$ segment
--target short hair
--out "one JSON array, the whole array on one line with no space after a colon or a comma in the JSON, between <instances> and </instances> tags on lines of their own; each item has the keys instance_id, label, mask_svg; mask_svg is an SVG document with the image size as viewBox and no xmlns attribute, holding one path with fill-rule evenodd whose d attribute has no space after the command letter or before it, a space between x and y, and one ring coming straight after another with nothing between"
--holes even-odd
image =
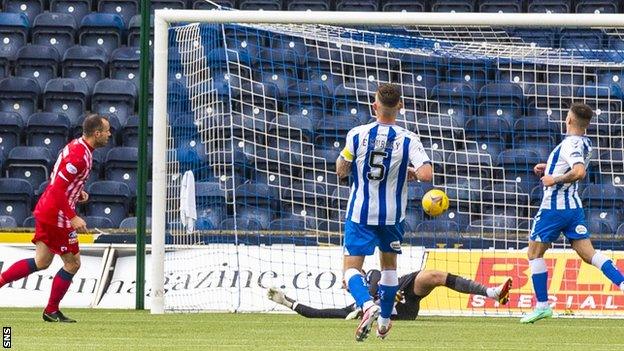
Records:
<instances>
[{"instance_id":1,"label":"short hair","mask_svg":"<svg viewBox=\"0 0 624 351\"><path fill-rule=\"evenodd\" d=\"M593 111L591 107L585 104L581 103L574 103L570 108L570 110L573 114L578 123L578 127L586 128L590 123L591 119L593 115Z\"/></svg>"},{"instance_id":2,"label":"short hair","mask_svg":"<svg viewBox=\"0 0 624 351\"><path fill-rule=\"evenodd\" d=\"M390 83L386 83L380 85L377 90L377 97L380 103L385 107L392 108L396 107L400 100L401 96L401 92L398 86Z\"/></svg>"},{"instance_id":3,"label":"short hair","mask_svg":"<svg viewBox=\"0 0 624 351\"><path fill-rule=\"evenodd\" d=\"M104 120L108 121L107 117L103 115L93 114L87 116L83 122L83 136L90 137L94 135L96 131L102 131L104 127Z\"/></svg>"}]
</instances>

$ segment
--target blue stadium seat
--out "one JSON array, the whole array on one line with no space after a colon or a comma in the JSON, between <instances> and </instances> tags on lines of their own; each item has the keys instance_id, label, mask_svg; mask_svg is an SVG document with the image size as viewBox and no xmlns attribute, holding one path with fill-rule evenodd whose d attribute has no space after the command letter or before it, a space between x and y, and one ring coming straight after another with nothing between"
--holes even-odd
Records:
<instances>
[{"instance_id":1,"label":"blue stadium seat","mask_svg":"<svg viewBox=\"0 0 624 351\"><path fill-rule=\"evenodd\" d=\"M3 78L10 76L11 72L11 65L10 58L0 56L0 79Z\"/></svg>"},{"instance_id":2,"label":"blue stadium seat","mask_svg":"<svg viewBox=\"0 0 624 351\"><path fill-rule=\"evenodd\" d=\"M186 5L186 1L184 0L152 0L153 1L150 1L151 8L150 10L152 14L156 9L185 9Z\"/></svg>"},{"instance_id":3,"label":"blue stadium seat","mask_svg":"<svg viewBox=\"0 0 624 351\"><path fill-rule=\"evenodd\" d=\"M240 10L265 10L270 11L268 10L278 11L282 9L282 5L280 0L241 0L239 6Z\"/></svg>"},{"instance_id":4,"label":"blue stadium seat","mask_svg":"<svg viewBox=\"0 0 624 351\"><path fill-rule=\"evenodd\" d=\"M269 223L268 230L277 231L306 231L306 221L301 217L298 218L294 217L288 218L282 218L274 220Z\"/></svg>"},{"instance_id":5,"label":"blue stadium seat","mask_svg":"<svg viewBox=\"0 0 624 351\"><path fill-rule=\"evenodd\" d=\"M586 30L564 29L561 32L560 42L561 40L561 48L576 50L603 50L603 39L602 31L585 29Z\"/></svg>"},{"instance_id":6,"label":"blue stadium seat","mask_svg":"<svg viewBox=\"0 0 624 351\"><path fill-rule=\"evenodd\" d=\"M541 65L524 62L520 63L512 61L505 62L502 59L499 64L498 69L496 72L496 81L505 83L510 82L516 83L523 87L523 90L526 91L537 82L543 82L543 77L542 73L546 69Z\"/></svg>"},{"instance_id":7,"label":"blue stadium seat","mask_svg":"<svg viewBox=\"0 0 624 351\"><path fill-rule=\"evenodd\" d=\"M267 229L259 221L251 217L245 216L239 216L235 218L233 217L223 219L220 223L220 229L225 230L233 230L235 229L249 231L257 231Z\"/></svg>"},{"instance_id":8,"label":"blue stadium seat","mask_svg":"<svg viewBox=\"0 0 624 351\"><path fill-rule=\"evenodd\" d=\"M427 55L419 55L405 54L400 57L400 70L401 74L398 81L404 85L417 84L431 90L435 85L439 83L441 76L440 72L441 67L444 63L444 60L440 58Z\"/></svg>"},{"instance_id":9,"label":"blue stadium seat","mask_svg":"<svg viewBox=\"0 0 624 351\"><path fill-rule=\"evenodd\" d=\"M315 11L329 11L331 8L331 0L285 0L285 6L287 11L308 11L306 10Z\"/></svg>"},{"instance_id":10,"label":"blue stadium seat","mask_svg":"<svg viewBox=\"0 0 624 351\"><path fill-rule=\"evenodd\" d=\"M30 216L23 220L22 227L29 228L34 228L35 226L35 220L34 216Z\"/></svg>"},{"instance_id":11,"label":"blue stadium seat","mask_svg":"<svg viewBox=\"0 0 624 351\"><path fill-rule=\"evenodd\" d=\"M368 11L373 12L378 11L378 0L337 0L336 5L336 11L361 11L359 12Z\"/></svg>"},{"instance_id":12,"label":"blue stadium seat","mask_svg":"<svg viewBox=\"0 0 624 351\"><path fill-rule=\"evenodd\" d=\"M0 46L0 56L12 60L20 48L27 43L28 33L30 25L27 16L22 13L16 13L0 12L0 36L2 44Z\"/></svg>"},{"instance_id":13,"label":"blue stadium seat","mask_svg":"<svg viewBox=\"0 0 624 351\"><path fill-rule=\"evenodd\" d=\"M265 184L251 183L247 183L238 186L236 189L236 201L240 205L236 212L242 217L246 217L255 219L262 224L262 228L267 228L274 215L274 211L278 210L280 206L279 195L275 189Z\"/></svg>"},{"instance_id":14,"label":"blue stadium seat","mask_svg":"<svg viewBox=\"0 0 624 351\"><path fill-rule=\"evenodd\" d=\"M537 46L542 47L555 47L555 39L557 36L558 31L554 29L544 28L518 28L512 31L513 36L521 37L526 43L533 43ZM528 12L536 12L536 11L531 11ZM537 11L538 13L543 11Z\"/></svg>"},{"instance_id":15,"label":"blue stadium seat","mask_svg":"<svg viewBox=\"0 0 624 351\"><path fill-rule=\"evenodd\" d=\"M421 236L437 238L436 243L442 243L446 240L447 241L452 241L453 243L457 242L457 239L461 237L460 232L460 227L457 223L453 221L443 220L427 220L420 223L416 225L415 231L417 236ZM452 247L452 244L448 246Z\"/></svg>"},{"instance_id":16,"label":"blue stadium seat","mask_svg":"<svg viewBox=\"0 0 624 351\"><path fill-rule=\"evenodd\" d=\"M132 147L139 147L139 125L140 121L138 115L134 115L130 116L126 123L121 132L122 145ZM152 116L148 116L148 149L152 143L152 132L153 120Z\"/></svg>"},{"instance_id":17,"label":"blue stadium seat","mask_svg":"<svg viewBox=\"0 0 624 351\"><path fill-rule=\"evenodd\" d=\"M240 28L226 25L224 29L225 33L225 41L228 49L234 50L241 54L251 57L256 57L261 49L266 47L267 33L263 31L250 29L244 30L240 30Z\"/></svg>"},{"instance_id":18,"label":"blue stadium seat","mask_svg":"<svg viewBox=\"0 0 624 351\"><path fill-rule=\"evenodd\" d=\"M513 125L515 119L523 115L524 97L522 89L518 84L512 83L489 83L482 87L479 92L477 100L479 116L496 116L504 118L508 121L509 125Z\"/></svg>"},{"instance_id":19,"label":"blue stadium seat","mask_svg":"<svg viewBox=\"0 0 624 351\"><path fill-rule=\"evenodd\" d=\"M538 163L547 161L540 158L539 154L533 150L517 149L505 150L497 157L497 165L504 168L504 179L515 181L517 185L521 187L526 194L535 186L539 183L539 178L533 172L533 167Z\"/></svg>"},{"instance_id":20,"label":"blue stadium seat","mask_svg":"<svg viewBox=\"0 0 624 351\"><path fill-rule=\"evenodd\" d=\"M18 227L17 222L12 216L4 215L0 215L0 228L13 228Z\"/></svg>"},{"instance_id":21,"label":"blue stadium seat","mask_svg":"<svg viewBox=\"0 0 624 351\"><path fill-rule=\"evenodd\" d=\"M15 64L15 75L19 77L31 78L37 81L40 90L42 92L48 80L58 77L58 68L59 56L57 51L53 47L38 45L25 45L18 50L17 57Z\"/></svg>"},{"instance_id":22,"label":"blue stadium seat","mask_svg":"<svg viewBox=\"0 0 624 351\"><path fill-rule=\"evenodd\" d=\"M478 12L491 13L519 13L523 12L523 0L479 0Z\"/></svg>"},{"instance_id":23,"label":"blue stadium seat","mask_svg":"<svg viewBox=\"0 0 624 351\"><path fill-rule=\"evenodd\" d=\"M30 24L32 23L37 15L44 11L44 0L2 0L2 6L3 12L21 14L19 13L25 14Z\"/></svg>"},{"instance_id":24,"label":"blue stadium seat","mask_svg":"<svg viewBox=\"0 0 624 351\"><path fill-rule=\"evenodd\" d=\"M87 100L89 96L89 92L87 84L83 80L66 78L58 78L48 81L44 90L43 99L43 110L47 112L52 112L65 114L70 120L73 126L78 120L86 111Z\"/></svg>"},{"instance_id":25,"label":"blue stadium seat","mask_svg":"<svg viewBox=\"0 0 624 351\"><path fill-rule=\"evenodd\" d=\"M448 154L446 162L446 169L445 174L448 181L450 176L451 177L465 178L463 177L482 179L487 179L491 178L492 170L492 159L490 155L484 152L480 152L478 153L470 151L464 152L452 152Z\"/></svg>"},{"instance_id":26,"label":"blue stadium seat","mask_svg":"<svg viewBox=\"0 0 624 351\"><path fill-rule=\"evenodd\" d=\"M525 218L528 214L529 194L516 184L505 182L497 182L492 186L488 186L483 189L482 194L482 218L489 216L498 216L502 215L507 217L516 218Z\"/></svg>"},{"instance_id":27,"label":"blue stadium seat","mask_svg":"<svg viewBox=\"0 0 624 351\"><path fill-rule=\"evenodd\" d=\"M31 214L33 191L32 185L27 180L16 178L0 178L0 189L3 189L0 193L0 215L4 215L13 217L17 223L22 223Z\"/></svg>"},{"instance_id":28,"label":"blue stadium seat","mask_svg":"<svg viewBox=\"0 0 624 351\"><path fill-rule=\"evenodd\" d=\"M19 114L24 119L34 112L35 112L37 108L40 91L38 84L34 79L19 77L8 77L0 80L0 111L15 112Z\"/></svg>"},{"instance_id":29,"label":"blue stadium seat","mask_svg":"<svg viewBox=\"0 0 624 351\"><path fill-rule=\"evenodd\" d=\"M474 12L474 8L475 4L474 1L468 0L434 0L431 4L431 12Z\"/></svg>"},{"instance_id":30,"label":"blue stadium seat","mask_svg":"<svg viewBox=\"0 0 624 351\"><path fill-rule=\"evenodd\" d=\"M98 229L109 228L118 228L112 222L110 218L98 216L84 216L83 219L85 220L87 227L88 228L92 230L96 228Z\"/></svg>"},{"instance_id":31,"label":"blue stadium seat","mask_svg":"<svg viewBox=\"0 0 624 351\"><path fill-rule=\"evenodd\" d=\"M104 167L105 179L120 182L127 184L129 189L132 194L136 193L137 179L137 171L138 149L131 147L113 147L107 154Z\"/></svg>"},{"instance_id":32,"label":"blue stadium seat","mask_svg":"<svg viewBox=\"0 0 624 351\"><path fill-rule=\"evenodd\" d=\"M49 171L53 161L52 156L47 148L34 146L17 146L10 151L5 164L6 173L7 177L11 177L24 179L31 183L33 189L35 189L43 182L49 178Z\"/></svg>"},{"instance_id":33,"label":"blue stadium seat","mask_svg":"<svg viewBox=\"0 0 624 351\"><path fill-rule=\"evenodd\" d=\"M446 114L455 119L460 126L464 124L467 119L471 117L474 113L475 92L469 84L461 83L439 83L432 89L430 98L435 101L430 103L430 111L438 112L442 114Z\"/></svg>"},{"instance_id":34,"label":"blue stadium seat","mask_svg":"<svg viewBox=\"0 0 624 351\"><path fill-rule=\"evenodd\" d=\"M465 134L467 138L475 140L478 144L478 148L488 153L494 158L496 158L500 152L504 150L506 143L510 136L510 126L506 119L500 117L492 116L490 117L475 117L467 120L465 126Z\"/></svg>"},{"instance_id":35,"label":"blue stadium seat","mask_svg":"<svg viewBox=\"0 0 624 351\"><path fill-rule=\"evenodd\" d=\"M50 181L48 180L47 180L43 182L36 188L34 188L34 192L33 203L35 203L36 204L43 193L44 193L48 186Z\"/></svg>"},{"instance_id":36,"label":"blue stadium seat","mask_svg":"<svg viewBox=\"0 0 624 351\"><path fill-rule=\"evenodd\" d=\"M529 0L527 9L529 13L567 13L571 12L571 0Z\"/></svg>"},{"instance_id":37,"label":"blue stadium seat","mask_svg":"<svg viewBox=\"0 0 624 351\"><path fill-rule=\"evenodd\" d=\"M615 231L622 222L623 217L619 211L613 208L603 209L598 208L594 209L586 209L584 210L585 214L586 223L591 227L588 229L597 231L596 234L604 234L611 235L615 233ZM593 231L589 233L594 234Z\"/></svg>"},{"instance_id":38,"label":"blue stadium seat","mask_svg":"<svg viewBox=\"0 0 624 351\"><path fill-rule=\"evenodd\" d=\"M295 141L311 142L314 134L314 128L312 122L309 118L302 116L298 116L278 115L269 125L269 133L287 139Z\"/></svg>"},{"instance_id":39,"label":"blue stadium seat","mask_svg":"<svg viewBox=\"0 0 624 351\"><path fill-rule=\"evenodd\" d=\"M67 14L71 15L74 19L76 24L79 24L83 18L91 12L92 5L90 0L50 0L50 11L55 12Z\"/></svg>"},{"instance_id":40,"label":"blue stadium seat","mask_svg":"<svg viewBox=\"0 0 624 351\"><path fill-rule=\"evenodd\" d=\"M530 116L518 119L514 124L513 129L514 133L513 144L513 149L527 149L536 151L542 160L546 161L550 153L557 144L557 136L560 132L559 128L555 122L550 122L548 119L536 116Z\"/></svg>"},{"instance_id":41,"label":"blue stadium seat","mask_svg":"<svg viewBox=\"0 0 624 351\"><path fill-rule=\"evenodd\" d=\"M234 0L219 0L208 2L204 0L192 0L192 9L215 9L215 7L212 3L225 8L234 9L235 7L236 1Z\"/></svg>"},{"instance_id":42,"label":"blue stadium seat","mask_svg":"<svg viewBox=\"0 0 624 351\"><path fill-rule=\"evenodd\" d=\"M620 99L624 97L624 81L622 80L624 77L624 70L621 68L614 67L616 68L601 68L597 69L597 85L600 87L608 87L612 92L617 94Z\"/></svg>"},{"instance_id":43,"label":"blue stadium seat","mask_svg":"<svg viewBox=\"0 0 624 351\"><path fill-rule=\"evenodd\" d=\"M282 191L282 197L283 213L306 217L326 218L327 214L325 209L328 203L328 194L325 187L321 184L315 182L305 181L294 181L290 188L284 188Z\"/></svg>"},{"instance_id":44,"label":"blue stadium seat","mask_svg":"<svg viewBox=\"0 0 624 351\"><path fill-rule=\"evenodd\" d=\"M97 11L100 13L107 13L119 15L123 20L126 28L127 28L132 17L138 14L140 11L139 0L98 0L97 3Z\"/></svg>"},{"instance_id":45,"label":"blue stadium seat","mask_svg":"<svg viewBox=\"0 0 624 351\"><path fill-rule=\"evenodd\" d=\"M581 198L584 205L591 208L608 209L621 209L624 205L624 191L621 187L617 187L611 184L588 184L582 192Z\"/></svg>"},{"instance_id":46,"label":"blue stadium seat","mask_svg":"<svg viewBox=\"0 0 624 351\"><path fill-rule=\"evenodd\" d=\"M106 51L98 47L84 46L76 45L66 50L63 57L62 68L62 76L65 78L70 78L82 80L87 84L90 92L92 92L96 83L106 77L106 69L108 61L108 55Z\"/></svg>"},{"instance_id":47,"label":"blue stadium seat","mask_svg":"<svg viewBox=\"0 0 624 351\"><path fill-rule=\"evenodd\" d=\"M135 101L137 97L137 90L135 85L129 81L112 79L105 79L96 83L92 97L92 111L103 114L115 114L123 126L125 124L129 116L134 114L135 110Z\"/></svg>"},{"instance_id":48,"label":"blue stadium seat","mask_svg":"<svg viewBox=\"0 0 624 351\"><path fill-rule=\"evenodd\" d=\"M330 94L329 90L323 83L316 81L304 81L304 82L289 84L288 91L288 100L289 108L300 108L304 106L309 109L317 109L322 110L330 105L332 100L329 98Z\"/></svg>"},{"instance_id":49,"label":"blue stadium seat","mask_svg":"<svg viewBox=\"0 0 624 351\"><path fill-rule=\"evenodd\" d=\"M482 62L476 61L469 61L465 60L450 60L446 68L446 81L454 83L462 83L470 85L473 90L472 95L488 82L488 72L487 67L484 66Z\"/></svg>"},{"instance_id":50,"label":"blue stadium seat","mask_svg":"<svg viewBox=\"0 0 624 351\"><path fill-rule=\"evenodd\" d=\"M128 27L127 42L128 46L133 47L140 47L140 35L141 15L134 15L130 20ZM150 16L150 35L149 46L151 47L153 43L153 30L154 26L153 21L153 16Z\"/></svg>"},{"instance_id":51,"label":"blue stadium seat","mask_svg":"<svg viewBox=\"0 0 624 351\"><path fill-rule=\"evenodd\" d=\"M480 203L481 197L481 192L483 185L480 179L471 179L464 177L454 177L457 179L451 179L444 184L445 191L450 200L449 213L452 210L468 213L475 212L479 210L476 206ZM465 220L459 220L459 213L454 213L453 218L449 217L449 219L457 222L461 225L466 225L469 223L464 224Z\"/></svg>"},{"instance_id":52,"label":"blue stadium seat","mask_svg":"<svg viewBox=\"0 0 624 351\"><path fill-rule=\"evenodd\" d=\"M432 115L418 119L416 127L422 143L426 148L431 147L435 149L452 150L458 149L454 142L462 139L461 125L452 117L441 115Z\"/></svg>"},{"instance_id":53,"label":"blue stadium seat","mask_svg":"<svg viewBox=\"0 0 624 351\"><path fill-rule=\"evenodd\" d=\"M110 147L99 148L94 150L93 154L93 161L91 171L87 180L86 184L89 185L96 181L103 180L102 174L103 172L103 165L105 164L108 151L110 151Z\"/></svg>"},{"instance_id":54,"label":"blue stadium seat","mask_svg":"<svg viewBox=\"0 0 624 351\"><path fill-rule=\"evenodd\" d=\"M329 203L330 219L336 222L340 222L344 221L347 211L347 206L350 194L350 190L347 186L342 186L330 187L328 183L327 186L328 194L330 190L332 195L329 197Z\"/></svg>"},{"instance_id":55,"label":"blue stadium seat","mask_svg":"<svg viewBox=\"0 0 624 351\"><path fill-rule=\"evenodd\" d=\"M624 151L621 149L615 149L611 150L607 150L600 153L600 162L599 160L600 169L603 173L600 181L604 184L613 184L620 185L624 184Z\"/></svg>"},{"instance_id":56,"label":"blue stadium seat","mask_svg":"<svg viewBox=\"0 0 624 351\"><path fill-rule=\"evenodd\" d=\"M27 145L32 146L39 146L47 148L52 156L56 156L61 149L67 144L70 133L70 121L65 115L61 114L46 112L39 112L31 115L27 121L25 131Z\"/></svg>"},{"instance_id":57,"label":"blue stadium seat","mask_svg":"<svg viewBox=\"0 0 624 351\"><path fill-rule=\"evenodd\" d=\"M45 12L40 14L35 18L32 30L32 44L51 46L56 49L59 54L59 57L62 57L66 49L74 45L75 35L77 25L73 16L65 13L55 13Z\"/></svg>"},{"instance_id":58,"label":"blue stadium seat","mask_svg":"<svg viewBox=\"0 0 624 351\"><path fill-rule=\"evenodd\" d=\"M315 132L315 144L324 148L335 148L341 150L345 147L345 138L350 129L354 126L360 125L361 123L357 118L351 115L344 116L335 116L332 118L321 119L317 121Z\"/></svg>"},{"instance_id":59,"label":"blue stadium seat","mask_svg":"<svg viewBox=\"0 0 624 351\"><path fill-rule=\"evenodd\" d=\"M113 14L90 13L85 16L80 23L78 35L78 40L81 45L96 47L102 48L109 55L122 44L123 32L125 28L123 20L120 16Z\"/></svg>"},{"instance_id":60,"label":"blue stadium seat","mask_svg":"<svg viewBox=\"0 0 624 351\"><path fill-rule=\"evenodd\" d=\"M226 217L227 213L226 200L226 193L218 182L196 182L195 187L196 205L198 216L198 220L201 218L207 219L214 223L220 223L221 220Z\"/></svg>"},{"instance_id":61,"label":"blue stadium seat","mask_svg":"<svg viewBox=\"0 0 624 351\"><path fill-rule=\"evenodd\" d=\"M575 13L618 13L620 9L621 3L619 0L614 1L610 0L579 0L575 2Z\"/></svg>"},{"instance_id":62,"label":"blue stadium seat","mask_svg":"<svg viewBox=\"0 0 624 351\"><path fill-rule=\"evenodd\" d=\"M139 87L139 81L140 75L139 71L140 49L136 47L121 47L112 52L110 63L110 72L109 77L113 79L128 80L135 84L138 91Z\"/></svg>"},{"instance_id":63,"label":"blue stadium seat","mask_svg":"<svg viewBox=\"0 0 624 351\"><path fill-rule=\"evenodd\" d=\"M20 144L20 140L24 123L22 117L18 114L14 112L8 112L0 111L0 153L4 156L8 156L9 151Z\"/></svg>"},{"instance_id":64,"label":"blue stadium seat","mask_svg":"<svg viewBox=\"0 0 624 351\"><path fill-rule=\"evenodd\" d=\"M123 219L119 226L120 229L136 229L137 227L137 217L128 217L124 219ZM146 228L151 228L151 217L147 217L146 220Z\"/></svg>"},{"instance_id":65,"label":"blue stadium seat","mask_svg":"<svg viewBox=\"0 0 624 351\"><path fill-rule=\"evenodd\" d=\"M88 186L87 192L90 196L89 201L86 205L86 214L89 216L95 216L104 217L110 220L114 227L118 227L122 220L127 217L130 200L132 196L128 187L125 183L113 181L97 181Z\"/></svg>"},{"instance_id":66,"label":"blue stadium seat","mask_svg":"<svg viewBox=\"0 0 624 351\"><path fill-rule=\"evenodd\" d=\"M385 12L425 12L426 2L424 1L402 0L381 0L381 10Z\"/></svg>"},{"instance_id":67,"label":"blue stadium seat","mask_svg":"<svg viewBox=\"0 0 624 351\"><path fill-rule=\"evenodd\" d=\"M560 109L566 110L570 106L572 99L572 87L568 84L552 84L550 85L540 84L531 87L527 94L527 105L530 111L538 109L549 109L555 112Z\"/></svg>"}]
</instances>

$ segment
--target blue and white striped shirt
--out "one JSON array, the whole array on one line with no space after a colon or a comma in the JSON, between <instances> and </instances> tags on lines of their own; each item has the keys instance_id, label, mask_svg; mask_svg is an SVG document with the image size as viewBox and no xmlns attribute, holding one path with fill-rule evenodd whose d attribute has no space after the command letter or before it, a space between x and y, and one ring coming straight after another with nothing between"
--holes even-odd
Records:
<instances>
[{"instance_id":1,"label":"blue and white striped shirt","mask_svg":"<svg viewBox=\"0 0 624 351\"><path fill-rule=\"evenodd\" d=\"M394 225L404 220L407 203L407 169L410 162L416 169L430 161L419 139L414 133L395 125L387 125L374 122L351 129L347 135L346 145L340 155L346 160L352 162L352 176L353 182L347 208L346 219L358 223L370 225Z\"/></svg>"}]
</instances>

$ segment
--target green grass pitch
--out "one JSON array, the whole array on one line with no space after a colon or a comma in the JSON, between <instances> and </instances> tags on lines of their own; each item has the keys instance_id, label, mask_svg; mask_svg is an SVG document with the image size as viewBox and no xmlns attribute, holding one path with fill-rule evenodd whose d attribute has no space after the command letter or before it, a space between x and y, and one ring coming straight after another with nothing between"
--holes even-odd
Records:
<instances>
[{"instance_id":1,"label":"green grass pitch","mask_svg":"<svg viewBox=\"0 0 624 351\"><path fill-rule=\"evenodd\" d=\"M78 324L58 324L46 323L41 320L41 309L23 308L1 308L0 313L0 325L12 327L12 349L21 350L209 350L398 350L506 350L573 351L624 350L624 320L568 319L550 319L531 325L521 325L516 318L474 318L420 317L415 321L397 321L387 340L378 340L373 335L362 343L355 342L353 336L357 321L309 319L294 315L272 314L182 314L150 315L148 311L84 309L64 309L67 315L78 320Z\"/></svg>"}]
</instances>

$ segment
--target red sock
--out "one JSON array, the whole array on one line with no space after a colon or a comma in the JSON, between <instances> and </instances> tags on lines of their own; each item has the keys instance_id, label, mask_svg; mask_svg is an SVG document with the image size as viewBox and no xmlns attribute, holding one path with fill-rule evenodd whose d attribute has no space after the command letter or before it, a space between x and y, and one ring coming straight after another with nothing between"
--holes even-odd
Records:
<instances>
[{"instance_id":1,"label":"red sock","mask_svg":"<svg viewBox=\"0 0 624 351\"><path fill-rule=\"evenodd\" d=\"M46 313L51 313L59 311L59 304L62 299L70 286L74 275L68 272L61 268L54 277L52 285L50 297L47 306L44 311Z\"/></svg>"},{"instance_id":2,"label":"red sock","mask_svg":"<svg viewBox=\"0 0 624 351\"><path fill-rule=\"evenodd\" d=\"M29 259L24 259L16 262L0 275L0 288L4 285L23 278L38 270L36 266L34 257Z\"/></svg>"}]
</instances>

